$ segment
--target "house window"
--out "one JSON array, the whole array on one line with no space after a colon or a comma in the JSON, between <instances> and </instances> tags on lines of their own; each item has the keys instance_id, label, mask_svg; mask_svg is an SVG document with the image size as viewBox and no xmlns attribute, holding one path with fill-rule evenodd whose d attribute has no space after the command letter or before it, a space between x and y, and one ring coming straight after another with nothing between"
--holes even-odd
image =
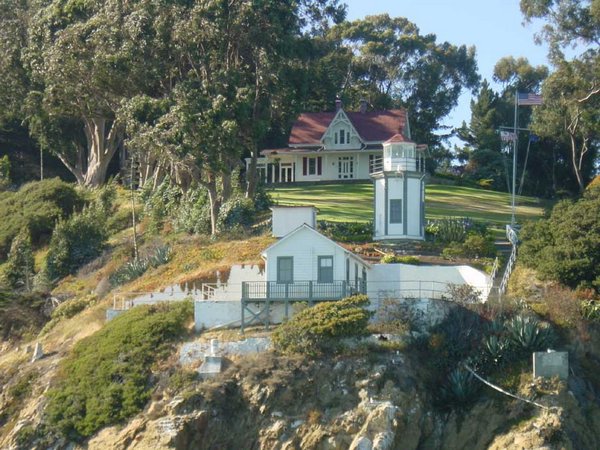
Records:
<instances>
[{"instance_id":1,"label":"house window","mask_svg":"<svg viewBox=\"0 0 600 450\"><path fill-rule=\"evenodd\" d=\"M333 283L333 256L319 256L318 259L318 280L317 278L318 283Z\"/></svg>"},{"instance_id":2,"label":"house window","mask_svg":"<svg viewBox=\"0 0 600 450\"><path fill-rule=\"evenodd\" d=\"M398 224L402 223L402 199L390 199L390 211L389 215L390 219L390 224Z\"/></svg>"},{"instance_id":3,"label":"house window","mask_svg":"<svg viewBox=\"0 0 600 450\"><path fill-rule=\"evenodd\" d=\"M342 145L351 143L350 142L350 134L347 130L343 129L338 130L334 135L334 142L336 145L338 144Z\"/></svg>"},{"instance_id":4,"label":"house window","mask_svg":"<svg viewBox=\"0 0 600 450\"><path fill-rule=\"evenodd\" d=\"M303 157L303 176L318 175L322 175L322 157Z\"/></svg>"},{"instance_id":5,"label":"house window","mask_svg":"<svg viewBox=\"0 0 600 450\"><path fill-rule=\"evenodd\" d=\"M277 257L277 283L293 283L293 257Z\"/></svg>"}]
</instances>

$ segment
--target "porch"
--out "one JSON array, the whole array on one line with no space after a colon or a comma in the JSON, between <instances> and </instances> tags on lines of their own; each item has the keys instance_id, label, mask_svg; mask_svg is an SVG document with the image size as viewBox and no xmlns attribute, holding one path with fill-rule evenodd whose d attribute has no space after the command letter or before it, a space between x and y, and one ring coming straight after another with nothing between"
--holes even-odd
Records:
<instances>
[{"instance_id":1,"label":"porch","mask_svg":"<svg viewBox=\"0 0 600 450\"><path fill-rule=\"evenodd\" d=\"M290 306L302 302L306 302L310 305L316 302L340 300L349 296L357 294L366 294L367 284L363 278L356 281L335 281L328 283L321 283L313 281L297 281L289 283L281 283L269 281L242 282L241 315L241 332L243 333L245 327L254 324L263 324L268 329L271 322L272 307L283 308L283 319L289 318Z\"/></svg>"}]
</instances>

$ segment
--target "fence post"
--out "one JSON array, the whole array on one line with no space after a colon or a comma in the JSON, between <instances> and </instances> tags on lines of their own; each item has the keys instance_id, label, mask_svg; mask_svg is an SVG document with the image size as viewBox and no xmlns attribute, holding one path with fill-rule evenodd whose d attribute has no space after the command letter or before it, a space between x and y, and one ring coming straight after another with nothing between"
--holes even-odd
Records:
<instances>
[{"instance_id":1,"label":"fence post","mask_svg":"<svg viewBox=\"0 0 600 450\"><path fill-rule=\"evenodd\" d=\"M313 290L313 282L311 281L309 281L309 303L312 303L314 293Z\"/></svg>"}]
</instances>

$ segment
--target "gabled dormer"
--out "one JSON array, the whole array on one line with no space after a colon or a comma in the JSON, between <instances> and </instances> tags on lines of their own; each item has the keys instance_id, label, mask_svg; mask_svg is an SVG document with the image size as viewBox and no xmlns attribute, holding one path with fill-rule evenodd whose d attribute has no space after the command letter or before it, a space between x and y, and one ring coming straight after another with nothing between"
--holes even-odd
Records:
<instances>
[{"instance_id":1,"label":"gabled dormer","mask_svg":"<svg viewBox=\"0 0 600 450\"><path fill-rule=\"evenodd\" d=\"M325 150L334 150L359 149L363 146L363 141L347 115L341 107L337 112L321 139L321 142Z\"/></svg>"}]
</instances>

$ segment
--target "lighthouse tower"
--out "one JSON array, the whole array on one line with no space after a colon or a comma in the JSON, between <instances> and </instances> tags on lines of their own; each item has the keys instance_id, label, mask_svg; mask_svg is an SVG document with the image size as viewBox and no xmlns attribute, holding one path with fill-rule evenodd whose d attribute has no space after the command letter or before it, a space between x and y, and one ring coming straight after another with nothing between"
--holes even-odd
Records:
<instances>
[{"instance_id":1,"label":"lighthouse tower","mask_svg":"<svg viewBox=\"0 0 600 450\"><path fill-rule=\"evenodd\" d=\"M383 154L382 161L374 166L371 175L374 185L374 240L415 239L420 240L424 239L425 231L425 210L424 206L425 192L425 176L423 148L397 134L383 144Z\"/></svg>"}]
</instances>

